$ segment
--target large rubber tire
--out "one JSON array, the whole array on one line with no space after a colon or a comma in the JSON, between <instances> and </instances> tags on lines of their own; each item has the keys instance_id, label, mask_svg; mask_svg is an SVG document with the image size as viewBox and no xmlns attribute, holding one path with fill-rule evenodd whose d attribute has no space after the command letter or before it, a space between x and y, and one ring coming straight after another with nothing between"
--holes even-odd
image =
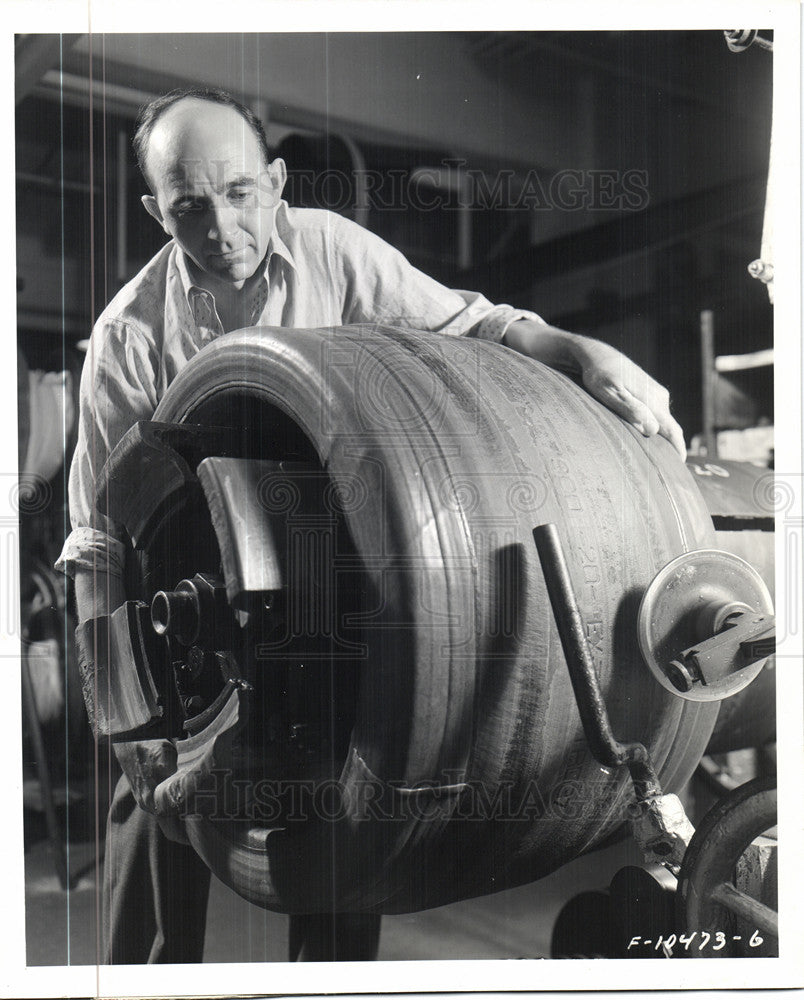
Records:
<instances>
[{"instance_id":1,"label":"large rubber tire","mask_svg":"<svg viewBox=\"0 0 804 1000\"><path fill-rule=\"evenodd\" d=\"M685 783L706 747L718 707L680 701L659 687L642 663L635 638L636 612L642 593L659 568L684 551L713 545L712 523L687 469L663 439L645 439L562 375L497 345L385 328L353 327L330 330L249 329L223 337L203 350L173 382L155 414L155 420L229 426L256 436L256 458L315 457L331 477L352 491L345 517L369 587L362 624L367 644L354 725L338 788L345 807L336 822L314 817L293 832L195 820L186 823L190 840L220 878L260 905L287 911L372 909L393 912L420 909L534 880L562 865L611 833L623 821L632 793L628 774L608 772L590 758L530 533L537 523L555 522L562 537L616 736L646 743L666 791ZM389 808L365 808L367 788Z\"/></svg>"}]
</instances>

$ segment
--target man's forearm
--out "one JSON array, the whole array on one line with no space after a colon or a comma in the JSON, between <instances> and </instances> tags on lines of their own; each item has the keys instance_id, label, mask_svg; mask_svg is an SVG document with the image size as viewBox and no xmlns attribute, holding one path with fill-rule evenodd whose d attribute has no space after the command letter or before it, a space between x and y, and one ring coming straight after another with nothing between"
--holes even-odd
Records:
<instances>
[{"instance_id":1,"label":"man's forearm","mask_svg":"<svg viewBox=\"0 0 804 1000\"><path fill-rule=\"evenodd\" d=\"M667 390L615 348L601 341L528 320L518 320L508 326L502 344L552 367L580 373L583 384L588 392L646 436L659 434L671 443L682 461L686 454L683 431L671 415Z\"/></svg>"},{"instance_id":2,"label":"man's forearm","mask_svg":"<svg viewBox=\"0 0 804 1000\"><path fill-rule=\"evenodd\" d=\"M608 362L612 356L618 355L627 361L616 349L600 340L561 329L545 323L538 324L528 320L517 320L509 326L502 341L504 345L551 367L581 373Z\"/></svg>"},{"instance_id":3,"label":"man's forearm","mask_svg":"<svg viewBox=\"0 0 804 1000\"><path fill-rule=\"evenodd\" d=\"M581 368L578 357L582 347L582 342L589 339L546 324L537 324L528 320L517 320L508 327L502 341L503 344L520 353L540 361L551 367L580 372Z\"/></svg>"},{"instance_id":4,"label":"man's forearm","mask_svg":"<svg viewBox=\"0 0 804 1000\"><path fill-rule=\"evenodd\" d=\"M74 577L75 595L78 621L82 622L110 614L125 601L125 592L122 579L116 574L77 567Z\"/></svg>"}]
</instances>

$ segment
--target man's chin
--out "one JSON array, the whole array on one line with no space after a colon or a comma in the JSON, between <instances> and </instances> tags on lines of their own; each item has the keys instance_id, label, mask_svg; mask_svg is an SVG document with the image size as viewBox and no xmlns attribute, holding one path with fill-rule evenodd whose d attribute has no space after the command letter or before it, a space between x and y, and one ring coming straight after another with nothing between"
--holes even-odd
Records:
<instances>
[{"instance_id":1,"label":"man's chin","mask_svg":"<svg viewBox=\"0 0 804 1000\"><path fill-rule=\"evenodd\" d=\"M227 261L216 258L210 270L219 280L234 284L240 283L245 281L253 274L255 269L251 264L250 260Z\"/></svg>"}]
</instances>

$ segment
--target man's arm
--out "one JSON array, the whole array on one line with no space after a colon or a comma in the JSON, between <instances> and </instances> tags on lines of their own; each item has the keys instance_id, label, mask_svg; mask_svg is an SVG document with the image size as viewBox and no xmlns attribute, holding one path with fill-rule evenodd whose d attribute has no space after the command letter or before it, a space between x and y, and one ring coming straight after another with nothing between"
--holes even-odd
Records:
<instances>
[{"instance_id":1,"label":"man's arm","mask_svg":"<svg viewBox=\"0 0 804 1000\"><path fill-rule=\"evenodd\" d=\"M93 334L81 379L78 439L70 471L69 496L72 527L56 566L74 578L77 616L80 622L108 614L125 601L123 574L124 549L119 527L95 506L96 487L109 454L128 428L138 420L151 418L156 404L155 380L156 360L153 346L141 332L121 322L99 323Z\"/></svg>"},{"instance_id":2,"label":"man's arm","mask_svg":"<svg viewBox=\"0 0 804 1000\"><path fill-rule=\"evenodd\" d=\"M344 322L382 322L459 336L464 335L500 341L507 346L553 367L578 371L588 392L647 436L658 433L667 438L682 458L686 455L682 430L669 411L669 392L611 345L552 327L531 313L532 319L521 318L526 311L507 306L493 305L480 294L448 289L413 267L402 254L374 235L345 220L339 220L327 237L334 240L338 252L332 255L335 271L345 290Z\"/></svg>"},{"instance_id":3,"label":"man's arm","mask_svg":"<svg viewBox=\"0 0 804 1000\"><path fill-rule=\"evenodd\" d=\"M528 320L517 320L508 327L502 341L508 347L553 367L578 372L588 392L631 424L645 436L659 434L669 440L683 460L687 456L682 429L670 413L668 391L615 348L603 342Z\"/></svg>"}]
</instances>

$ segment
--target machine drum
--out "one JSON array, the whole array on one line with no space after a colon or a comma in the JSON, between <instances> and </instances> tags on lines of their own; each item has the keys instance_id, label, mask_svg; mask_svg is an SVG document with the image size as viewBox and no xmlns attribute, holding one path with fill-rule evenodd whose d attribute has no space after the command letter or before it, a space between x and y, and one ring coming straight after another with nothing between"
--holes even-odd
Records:
<instances>
[{"instance_id":1,"label":"machine drum","mask_svg":"<svg viewBox=\"0 0 804 1000\"><path fill-rule=\"evenodd\" d=\"M119 731L118 754L141 803L181 830L221 880L258 905L285 912L409 912L537 880L608 837L624 822L633 795L627 769L603 769L589 754L532 537L533 527L552 521L558 527L613 730L619 739L644 742L665 791L678 790L699 763L714 725L718 707L674 698L642 665L635 627L641 597L656 573L680 553L713 546L712 521L689 472L664 439L644 439L570 379L499 345L378 326L333 329L250 328L223 337L202 350L169 386L151 424L141 425L108 461L107 500L132 539L126 622L139 633L154 627L145 652L132 654L133 676L148 677L150 695L142 702L146 724ZM145 650L144 640L129 637L125 648Z\"/></svg>"}]
</instances>

